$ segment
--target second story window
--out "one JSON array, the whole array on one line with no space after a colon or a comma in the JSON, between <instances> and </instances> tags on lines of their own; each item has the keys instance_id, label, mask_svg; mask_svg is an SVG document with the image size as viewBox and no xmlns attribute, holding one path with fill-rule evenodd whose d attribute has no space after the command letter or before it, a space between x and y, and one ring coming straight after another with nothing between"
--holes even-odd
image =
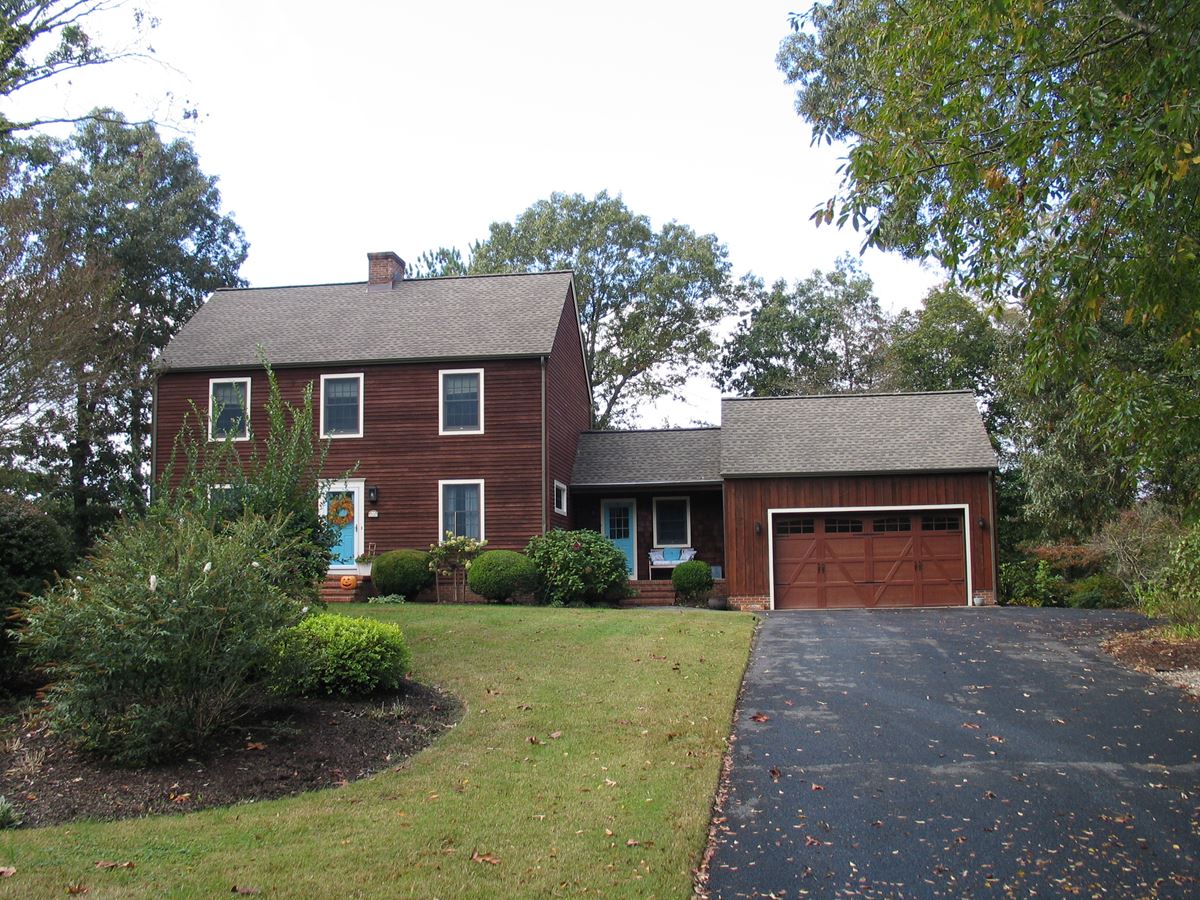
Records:
<instances>
[{"instance_id":1,"label":"second story window","mask_svg":"<svg viewBox=\"0 0 1200 900\"><path fill-rule=\"evenodd\" d=\"M209 436L210 440L223 440L227 438L237 441L249 440L248 421L248 414L250 406L250 378L227 378L225 379L210 379L210 403Z\"/></svg>"},{"instance_id":2,"label":"second story window","mask_svg":"<svg viewBox=\"0 0 1200 900\"><path fill-rule=\"evenodd\" d=\"M321 375L320 415L321 419L320 437L325 438L354 438L362 436L363 374L345 375Z\"/></svg>"},{"instance_id":3,"label":"second story window","mask_svg":"<svg viewBox=\"0 0 1200 900\"><path fill-rule=\"evenodd\" d=\"M483 408L484 380L482 369L458 370L442 370L439 377L440 385L439 407L440 413L439 434L482 434L484 430Z\"/></svg>"}]
</instances>

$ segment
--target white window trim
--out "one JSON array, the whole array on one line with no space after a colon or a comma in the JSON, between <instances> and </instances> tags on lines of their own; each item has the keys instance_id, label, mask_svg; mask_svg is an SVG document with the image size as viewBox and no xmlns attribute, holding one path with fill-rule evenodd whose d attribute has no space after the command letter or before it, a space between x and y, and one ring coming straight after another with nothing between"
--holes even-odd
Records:
<instances>
[{"instance_id":1,"label":"white window trim","mask_svg":"<svg viewBox=\"0 0 1200 900\"><path fill-rule=\"evenodd\" d=\"M320 428L319 433L321 439L329 439L333 440L359 438L363 437L364 425L364 373L330 373L321 375L319 401ZM327 379L349 379L355 377L358 381L358 421L359 427L357 433L326 434L325 421L324 387Z\"/></svg>"},{"instance_id":2,"label":"white window trim","mask_svg":"<svg viewBox=\"0 0 1200 900\"><path fill-rule=\"evenodd\" d=\"M480 520L480 532L478 540L486 540L485 503L485 479L448 479L438 481L438 524L437 543L443 543L445 539L445 533L443 529L444 515L444 486L475 484L479 486Z\"/></svg>"},{"instance_id":3,"label":"white window trim","mask_svg":"<svg viewBox=\"0 0 1200 900\"><path fill-rule=\"evenodd\" d=\"M566 516L568 511L567 485L555 479L553 483L555 494L554 513ZM557 494L560 488L562 492L563 503L560 509L557 503Z\"/></svg>"},{"instance_id":4,"label":"white window trim","mask_svg":"<svg viewBox=\"0 0 1200 900\"><path fill-rule=\"evenodd\" d=\"M654 548L684 548L691 547L691 530L690 497L686 496L665 496L653 498L652 522L654 543ZM676 501L683 500L686 505L686 542L682 544L666 544L660 543L658 535L658 526L657 509L660 501Z\"/></svg>"},{"instance_id":5,"label":"white window trim","mask_svg":"<svg viewBox=\"0 0 1200 900\"><path fill-rule=\"evenodd\" d=\"M438 436L479 435L484 434L484 388L485 374L483 368L464 368L462 369L449 369L439 370L438 385ZM447 430L444 426L444 379L446 375L473 374L478 375L479 394L478 398L479 414L478 429L468 430L455 429Z\"/></svg>"},{"instance_id":6,"label":"white window trim","mask_svg":"<svg viewBox=\"0 0 1200 900\"><path fill-rule=\"evenodd\" d=\"M222 441L227 439L237 442L250 441L250 420L252 379L248 376L209 379L208 408L208 441ZM213 415L213 390L216 384L245 384L244 407L244 419L245 435L241 437L235 436L218 436L213 433L214 420Z\"/></svg>"},{"instance_id":7,"label":"white window trim","mask_svg":"<svg viewBox=\"0 0 1200 900\"><path fill-rule=\"evenodd\" d=\"M767 508L768 547L768 581L770 593L770 609L775 610L774 547L774 519L775 515L798 514L876 513L881 512L910 512L934 510L961 510L963 517L963 528L966 576L966 593L964 605L971 606L973 591L973 581L970 504L937 504L851 507L823 507Z\"/></svg>"},{"instance_id":8,"label":"white window trim","mask_svg":"<svg viewBox=\"0 0 1200 900\"><path fill-rule=\"evenodd\" d=\"M355 507L354 532L354 560L347 564L330 563L329 572L349 572L357 570L356 559L364 552L365 522L365 479L320 481L320 494L318 502L318 513L324 518L328 513L328 491L343 491L353 494Z\"/></svg>"}]
</instances>

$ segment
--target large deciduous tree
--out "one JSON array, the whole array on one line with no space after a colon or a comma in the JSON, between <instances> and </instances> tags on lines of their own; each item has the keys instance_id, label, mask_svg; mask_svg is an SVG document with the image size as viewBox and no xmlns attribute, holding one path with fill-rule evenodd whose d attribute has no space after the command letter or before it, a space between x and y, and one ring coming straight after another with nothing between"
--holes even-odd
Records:
<instances>
[{"instance_id":1,"label":"large deciduous tree","mask_svg":"<svg viewBox=\"0 0 1200 900\"><path fill-rule=\"evenodd\" d=\"M772 396L791 394L865 391L877 386L883 372L883 351L891 322L881 308L871 280L851 257L843 256L830 273L817 270L789 290L785 281L778 281L768 290L754 277L745 278L739 288L744 301L742 317L713 369L721 389L745 395Z\"/></svg>"},{"instance_id":2,"label":"large deciduous tree","mask_svg":"<svg viewBox=\"0 0 1200 900\"><path fill-rule=\"evenodd\" d=\"M1027 362L1035 381L1074 381L1069 405L1080 435L1090 430L1107 452L1120 455L1131 474L1160 466L1162 442L1140 440L1172 431L1188 456L1200 448L1200 418L1195 415L1196 388L1200 385L1200 218L1196 214L1200 197L1200 5L1181 3L1114 3L1110 0L911 0L831 0L798 17L779 54L779 64L798 89L797 109L812 125L815 140L850 142L840 190L814 217L864 228L867 243L938 258L993 302L1016 299L1029 315ZM1106 348L1113 328L1133 333L1159 371L1115 365Z\"/></svg>"},{"instance_id":3,"label":"large deciduous tree","mask_svg":"<svg viewBox=\"0 0 1200 900\"><path fill-rule=\"evenodd\" d=\"M726 249L714 235L699 235L689 227L671 220L656 231L647 217L633 213L620 198L601 192L591 199L579 194L556 193L535 203L512 222L493 222L485 239L473 245L465 267L458 251L443 249L422 255L417 271L423 274L477 274L570 269L574 271L586 362L593 381L596 427L605 428L630 422L638 405L678 391L689 377L714 359L717 349L710 330L730 308L729 266Z\"/></svg>"},{"instance_id":4,"label":"large deciduous tree","mask_svg":"<svg viewBox=\"0 0 1200 900\"><path fill-rule=\"evenodd\" d=\"M89 545L94 529L117 507L140 509L146 501L152 403L151 360L215 287L242 284L237 274L248 249L242 230L230 216L223 214L216 179L203 173L194 150L187 140L163 141L153 125L129 125L113 110L100 110L79 125L74 135L64 143L40 139L30 147L29 159L53 208L56 233L72 269L105 274L96 292L104 300L84 307L91 316L85 346L58 362L64 400L43 406L20 454L38 465L52 488L65 494L73 513L76 540L81 549Z\"/></svg>"}]
</instances>

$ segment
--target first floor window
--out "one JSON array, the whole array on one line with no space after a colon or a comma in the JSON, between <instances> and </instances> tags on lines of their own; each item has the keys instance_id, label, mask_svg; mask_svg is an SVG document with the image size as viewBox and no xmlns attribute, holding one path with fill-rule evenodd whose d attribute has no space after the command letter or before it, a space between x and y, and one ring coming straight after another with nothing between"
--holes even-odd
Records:
<instances>
[{"instance_id":1,"label":"first floor window","mask_svg":"<svg viewBox=\"0 0 1200 900\"><path fill-rule=\"evenodd\" d=\"M210 384L210 439L221 440L228 438L235 440L248 440L248 414L250 395L250 379L211 379Z\"/></svg>"},{"instance_id":2,"label":"first floor window","mask_svg":"<svg viewBox=\"0 0 1200 900\"><path fill-rule=\"evenodd\" d=\"M346 376L321 376L321 437L362 437L362 375L355 374Z\"/></svg>"},{"instance_id":3,"label":"first floor window","mask_svg":"<svg viewBox=\"0 0 1200 900\"><path fill-rule=\"evenodd\" d=\"M558 481L554 481L554 509L556 513L563 515L567 515L567 489L565 485Z\"/></svg>"},{"instance_id":4,"label":"first floor window","mask_svg":"<svg viewBox=\"0 0 1200 900\"><path fill-rule=\"evenodd\" d=\"M685 498L654 498L654 538L656 547L690 547L690 530L689 499Z\"/></svg>"},{"instance_id":5,"label":"first floor window","mask_svg":"<svg viewBox=\"0 0 1200 900\"><path fill-rule=\"evenodd\" d=\"M442 536L448 534L469 537L479 540L483 540L483 482L479 481L442 483L441 488L442 494L441 498Z\"/></svg>"}]
</instances>

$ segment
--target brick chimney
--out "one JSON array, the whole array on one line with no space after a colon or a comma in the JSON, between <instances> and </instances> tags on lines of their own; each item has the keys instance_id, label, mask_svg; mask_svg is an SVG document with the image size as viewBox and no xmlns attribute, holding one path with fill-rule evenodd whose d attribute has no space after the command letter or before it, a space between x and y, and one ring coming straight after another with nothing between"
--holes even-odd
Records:
<instances>
[{"instance_id":1,"label":"brick chimney","mask_svg":"<svg viewBox=\"0 0 1200 900\"><path fill-rule=\"evenodd\" d=\"M397 284L405 278L406 264L395 252L388 251L384 252L368 252L369 268L368 291L377 291L390 290Z\"/></svg>"}]
</instances>

